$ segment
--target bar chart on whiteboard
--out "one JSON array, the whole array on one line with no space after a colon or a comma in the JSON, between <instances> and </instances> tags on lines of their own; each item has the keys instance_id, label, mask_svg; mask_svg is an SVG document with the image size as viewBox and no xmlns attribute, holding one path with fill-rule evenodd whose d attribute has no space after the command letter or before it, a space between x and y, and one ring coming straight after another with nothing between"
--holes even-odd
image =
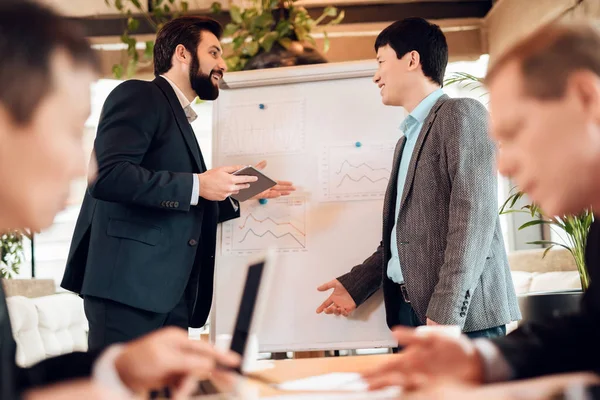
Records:
<instances>
[{"instance_id":1,"label":"bar chart on whiteboard","mask_svg":"<svg viewBox=\"0 0 600 400\"><path fill-rule=\"evenodd\" d=\"M319 168L320 191L321 201L343 201L377 199L383 199L389 180L396 142L384 142L382 143L352 144L324 146L321 153Z\"/></svg>"},{"instance_id":2,"label":"bar chart on whiteboard","mask_svg":"<svg viewBox=\"0 0 600 400\"><path fill-rule=\"evenodd\" d=\"M286 100L272 101L266 104L257 104L256 102L248 104L230 104L222 110L219 119L221 125L219 134L221 150L224 156L290 154L303 152L305 148L305 99L295 100Z\"/></svg>"},{"instance_id":3,"label":"bar chart on whiteboard","mask_svg":"<svg viewBox=\"0 0 600 400\"><path fill-rule=\"evenodd\" d=\"M241 218L224 223L222 229L222 246L223 254L236 255L243 255L255 253L274 246L279 252L307 252L306 205L306 199L302 196L290 196L270 200L266 205L256 202L241 207Z\"/></svg>"}]
</instances>

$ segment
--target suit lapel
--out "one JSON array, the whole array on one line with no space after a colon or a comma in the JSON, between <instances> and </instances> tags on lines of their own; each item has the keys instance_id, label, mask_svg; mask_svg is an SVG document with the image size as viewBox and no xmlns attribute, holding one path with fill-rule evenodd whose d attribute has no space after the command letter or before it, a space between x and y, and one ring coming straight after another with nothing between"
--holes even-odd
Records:
<instances>
[{"instance_id":1,"label":"suit lapel","mask_svg":"<svg viewBox=\"0 0 600 400\"><path fill-rule=\"evenodd\" d=\"M416 168L421 151L423 145L440 108L444 102L448 99L448 95L442 95L435 104L424 122L424 123L414 148L406 179L400 206L402 210L410 192L414 179Z\"/></svg>"},{"instance_id":2,"label":"suit lapel","mask_svg":"<svg viewBox=\"0 0 600 400\"><path fill-rule=\"evenodd\" d=\"M384 210L383 214L385 231L387 233L389 226L389 220L394 218L394 213L390 214L390 212L395 210L395 201L397 201L396 196L399 167L401 159L401 155L406 142L406 137L402 136L398 141L395 148L392 170L385 196L384 203Z\"/></svg>"},{"instance_id":3,"label":"suit lapel","mask_svg":"<svg viewBox=\"0 0 600 400\"><path fill-rule=\"evenodd\" d=\"M206 171L206 167L199 147L194 133L182 107L173 89L167 81L161 77L156 77L154 82L164 93L175 116L175 119L184 138L191 154L201 172Z\"/></svg>"}]
</instances>

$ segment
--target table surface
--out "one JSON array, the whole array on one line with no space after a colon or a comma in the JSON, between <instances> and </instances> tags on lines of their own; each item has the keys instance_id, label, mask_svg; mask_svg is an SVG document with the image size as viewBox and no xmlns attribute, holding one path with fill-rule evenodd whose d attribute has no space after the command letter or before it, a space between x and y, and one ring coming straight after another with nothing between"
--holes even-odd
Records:
<instances>
[{"instance_id":1,"label":"table surface","mask_svg":"<svg viewBox=\"0 0 600 400\"><path fill-rule=\"evenodd\" d=\"M291 394L295 392L277 390L272 384L335 372L362 372L381 364L391 359L395 355L390 354L374 355L318 358L269 361L259 361L263 364L273 362L273 368L263 370L245 377L236 377L228 376L211 380L220 393L236 393L232 398L251 399L266 398L286 394ZM591 373L572 373L574 374L554 375L529 380L501 383L473 388L462 394L460 398L466 400L502 400L518 398L525 400L533 400L548 399L556 390L564 388L573 384L600 384L600 379L598 375ZM401 398L405 400L437 398L439 394L432 397L423 397L418 393L407 393ZM319 396L315 393L315 399Z\"/></svg>"},{"instance_id":2,"label":"table surface","mask_svg":"<svg viewBox=\"0 0 600 400\"><path fill-rule=\"evenodd\" d=\"M259 365L273 364L273 368L262 370L258 372L249 374L246 378L232 380L224 379L213 379L213 383L219 391L228 392L243 390L256 393L262 397L294 393L289 391L280 391L268 383L274 384L325 374L339 372L362 372L381 364L392 357L392 354L383 354L381 355L347 356L301 359L265 361L258 361Z\"/></svg>"}]
</instances>

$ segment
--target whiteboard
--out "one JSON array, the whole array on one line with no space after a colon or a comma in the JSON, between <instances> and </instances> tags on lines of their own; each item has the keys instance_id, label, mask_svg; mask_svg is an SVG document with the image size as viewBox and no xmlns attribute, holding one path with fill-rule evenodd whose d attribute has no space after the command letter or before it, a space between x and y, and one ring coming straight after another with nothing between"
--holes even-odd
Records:
<instances>
[{"instance_id":1,"label":"whiteboard","mask_svg":"<svg viewBox=\"0 0 600 400\"><path fill-rule=\"evenodd\" d=\"M253 164L264 159L269 161L264 173L273 178L293 181L298 190L290 197L269 200L265 205L252 200L241 204L241 218L219 225L217 246L214 301L211 316L211 336L232 332L247 266L260 250L274 244L278 249L278 260L266 315L258 331L260 352L296 351L391 347L395 345L386 323L381 291L379 291L349 317L316 314L315 310L329 294L316 291L318 286L348 271L376 251L381 239L383 197L388 182L395 144L400 137L399 125L406 115L402 108L382 106L378 87L371 81L377 64L369 61L339 63L228 73L220 95L213 107L213 165Z\"/></svg>"}]
</instances>

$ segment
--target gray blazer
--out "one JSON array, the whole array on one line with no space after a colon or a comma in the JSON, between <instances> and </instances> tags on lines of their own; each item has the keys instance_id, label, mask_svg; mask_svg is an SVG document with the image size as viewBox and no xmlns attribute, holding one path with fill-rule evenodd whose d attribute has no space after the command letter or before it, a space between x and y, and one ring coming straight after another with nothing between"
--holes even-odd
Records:
<instances>
[{"instance_id":1,"label":"gray blazer","mask_svg":"<svg viewBox=\"0 0 600 400\"><path fill-rule=\"evenodd\" d=\"M423 324L427 317L438 323L462 326L464 332L476 331L506 324L521 317L504 246L498 212L497 189L497 178L494 160L494 147L487 133L488 114L481 102L466 98L451 99L444 94L436 103L425 121L416 144L409 168L397 223L397 242L402 271L411 305ZM383 212L383 239L377 251L369 258L338 279L348 291L359 306L383 285L388 326L399 324L399 307L401 296L399 286L387 277L387 263L391 256L389 246L394 220L398 169L405 140L403 136L396 146L393 170L386 193Z\"/></svg>"}]
</instances>

